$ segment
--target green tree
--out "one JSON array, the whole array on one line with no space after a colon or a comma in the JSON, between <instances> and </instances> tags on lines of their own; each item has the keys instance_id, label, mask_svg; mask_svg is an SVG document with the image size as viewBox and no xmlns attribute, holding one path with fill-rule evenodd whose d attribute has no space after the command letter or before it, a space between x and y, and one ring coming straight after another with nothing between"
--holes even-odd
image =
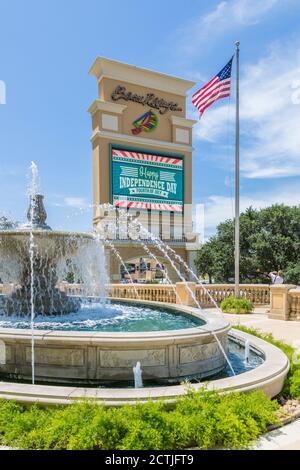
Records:
<instances>
[{"instance_id":1,"label":"green tree","mask_svg":"<svg viewBox=\"0 0 300 470\"><path fill-rule=\"evenodd\" d=\"M210 242L212 243L206 243L198 253L197 255L196 264L197 269L198 273L202 276L206 276L206 274L209 278L209 283L212 283L212 277L214 270L213 266L215 266L215 252L212 241Z\"/></svg>"},{"instance_id":2,"label":"green tree","mask_svg":"<svg viewBox=\"0 0 300 470\"><path fill-rule=\"evenodd\" d=\"M284 277L286 283L291 284L295 284L300 285L300 261L296 262L298 263L291 263L289 264Z\"/></svg>"},{"instance_id":3,"label":"green tree","mask_svg":"<svg viewBox=\"0 0 300 470\"><path fill-rule=\"evenodd\" d=\"M300 283L300 207L291 207L283 205L275 205L258 211L250 207L240 216L240 272L241 282L270 282L267 273L271 271L280 269L285 272L285 282ZM213 237L199 249L195 264L200 275L208 275L217 282L232 282L234 277L234 220L227 220L217 226L217 234Z\"/></svg>"}]
</instances>

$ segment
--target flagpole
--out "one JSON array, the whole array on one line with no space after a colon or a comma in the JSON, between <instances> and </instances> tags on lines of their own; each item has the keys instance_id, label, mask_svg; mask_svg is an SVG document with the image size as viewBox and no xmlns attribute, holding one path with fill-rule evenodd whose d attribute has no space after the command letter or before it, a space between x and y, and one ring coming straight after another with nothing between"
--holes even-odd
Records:
<instances>
[{"instance_id":1,"label":"flagpole","mask_svg":"<svg viewBox=\"0 0 300 470\"><path fill-rule=\"evenodd\" d=\"M236 48L236 130L235 153L235 247L234 251L235 263L235 297L239 299L240 291L239 283L240 279L240 265L240 226L239 217L240 213L239 202L240 195L239 194L239 142L239 52L240 42L238 40L235 44Z\"/></svg>"}]
</instances>

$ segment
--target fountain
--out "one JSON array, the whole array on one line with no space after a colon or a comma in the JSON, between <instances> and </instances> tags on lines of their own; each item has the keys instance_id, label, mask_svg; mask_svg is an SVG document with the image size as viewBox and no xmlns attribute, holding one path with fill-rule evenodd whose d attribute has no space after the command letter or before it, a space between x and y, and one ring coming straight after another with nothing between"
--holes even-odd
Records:
<instances>
[{"instance_id":1,"label":"fountain","mask_svg":"<svg viewBox=\"0 0 300 470\"><path fill-rule=\"evenodd\" d=\"M27 381L34 383L74 385L108 385L118 383L131 384L133 371L137 392L150 390L146 384L178 384L185 379L197 381L225 373L227 377L235 378L232 358L230 323L221 315L202 310L192 292L197 309L183 305L140 300L136 285L132 285L137 300L107 299L108 280L105 269L104 244L110 249L126 271L126 266L114 244L102 233L76 233L55 231L49 227L42 196L37 183L38 176L36 166L32 164L32 181L29 194L30 200L26 223L15 230L0 230L0 278L3 285L10 286L0 296L0 378ZM156 248L172 264L172 250L158 238L147 232ZM263 353L254 357L249 343L247 371L263 362ZM63 279L81 287L76 294L68 295L63 288ZM138 222L129 220L128 227L143 235L145 230ZM147 254L159 264L157 257L141 239L141 244ZM243 373L244 348L236 364ZM182 272L173 264L178 276L185 282ZM178 299L176 287L172 285L173 292ZM164 388L163 396L169 396ZM129 217L121 212L120 217Z\"/></svg>"},{"instance_id":2,"label":"fountain","mask_svg":"<svg viewBox=\"0 0 300 470\"><path fill-rule=\"evenodd\" d=\"M47 215L43 202L44 196L36 192L37 187L35 182L37 169L32 163L33 182L31 186L29 207L27 213L28 222L14 230L6 230L0 231L0 278L3 283L12 283L15 287L10 294L5 296L0 296L0 312L9 315L29 315L32 311L46 315L54 315L74 312L79 310L81 303L79 299L69 297L59 289L58 284L59 280L58 271L67 273L77 264L76 269L80 263L79 257L80 253L95 243L92 234L53 231L46 223Z\"/></svg>"}]
</instances>

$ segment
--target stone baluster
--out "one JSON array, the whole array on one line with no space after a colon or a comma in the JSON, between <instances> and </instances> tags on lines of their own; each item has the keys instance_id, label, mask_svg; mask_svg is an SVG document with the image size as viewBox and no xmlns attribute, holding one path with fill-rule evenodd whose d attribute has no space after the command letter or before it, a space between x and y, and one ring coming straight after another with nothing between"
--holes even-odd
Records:
<instances>
[{"instance_id":1,"label":"stone baluster","mask_svg":"<svg viewBox=\"0 0 300 470\"><path fill-rule=\"evenodd\" d=\"M270 302L270 312L268 317L273 319L288 320L290 319L290 302L289 291L296 287L293 285L278 284L270 286L271 297Z\"/></svg>"}]
</instances>

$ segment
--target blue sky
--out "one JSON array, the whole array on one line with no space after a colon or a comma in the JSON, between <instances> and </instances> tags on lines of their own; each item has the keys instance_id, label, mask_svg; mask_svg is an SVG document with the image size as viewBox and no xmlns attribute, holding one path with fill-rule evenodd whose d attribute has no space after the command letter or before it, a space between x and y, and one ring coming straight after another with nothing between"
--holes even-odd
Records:
<instances>
[{"instance_id":1,"label":"blue sky","mask_svg":"<svg viewBox=\"0 0 300 470\"><path fill-rule=\"evenodd\" d=\"M0 212L22 221L26 211L26 186L28 182L28 168L32 159L39 165L42 190L45 194L49 222L54 228L84 230L91 228L91 210L89 206L92 201L91 171L90 118L87 109L96 96L96 81L87 72L96 56L100 55L197 81L199 88L224 66L232 54L235 40L241 40L241 209L250 205L261 207L277 202L300 204L300 133L297 126L300 121L300 3L296 0L245 0L209 1L153 0L149 6L140 1L52 0L0 0L0 79L6 83L6 104L0 106ZM232 216L234 169L234 98L220 101L208 110L194 131L193 202L205 204L205 220L206 236L212 234L218 222ZM196 118L197 114L190 103L188 107L189 117Z\"/></svg>"}]
</instances>

